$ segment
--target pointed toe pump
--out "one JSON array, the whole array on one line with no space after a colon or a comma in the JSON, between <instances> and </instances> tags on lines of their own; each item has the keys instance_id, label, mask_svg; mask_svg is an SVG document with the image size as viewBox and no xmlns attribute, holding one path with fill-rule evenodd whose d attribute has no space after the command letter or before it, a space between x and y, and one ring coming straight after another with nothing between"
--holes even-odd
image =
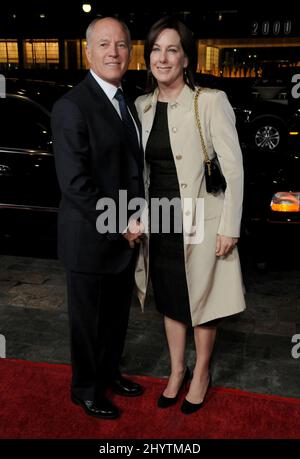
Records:
<instances>
[{"instance_id":1,"label":"pointed toe pump","mask_svg":"<svg viewBox=\"0 0 300 459\"><path fill-rule=\"evenodd\" d=\"M185 399L184 400L181 407L181 412L187 415L195 412L202 408L205 402L208 391L212 384L212 378L210 373L209 375L209 379L207 388L203 399L202 402L198 403L192 403Z\"/></svg>"},{"instance_id":2,"label":"pointed toe pump","mask_svg":"<svg viewBox=\"0 0 300 459\"><path fill-rule=\"evenodd\" d=\"M166 397L162 393L157 402L157 406L160 408L167 408L173 406L178 401L179 395L182 390L183 389L190 378L190 371L188 367L186 367L186 370L183 379L176 396L174 397Z\"/></svg>"}]
</instances>

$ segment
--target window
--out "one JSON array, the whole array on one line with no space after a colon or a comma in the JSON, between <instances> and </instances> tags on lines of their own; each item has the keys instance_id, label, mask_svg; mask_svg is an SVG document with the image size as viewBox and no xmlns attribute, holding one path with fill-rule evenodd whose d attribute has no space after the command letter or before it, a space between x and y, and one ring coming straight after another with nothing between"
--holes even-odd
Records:
<instances>
[{"instance_id":1,"label":"window","mask_svg":"<svg viewBox=\"0 0 300 459\"><path fill-rule=\"evenodd\" d=\"M59 62L59 45L58 40L54 39L52 40L25 40L24 47L25 45L24 54L24 65L26 68L45 67L54 67L58 66Z\"/></svg>"},{"instance_id":2,"label":"window","mask_svg":"<svg viewBox=\"0 0 300 459\"><path fill-rule=\"evenodd\" d=\"M19 62L18 45L17 40L0 40L0 64L18 64Z\"/></svg>"},{"instance_id":3,"label":"window","mask_svg":"<svg viewBox=\"0 0 300 459\"><path fill-rule=\"evenodd\" d=\"M86 46L87 42L86 39L82 39L81 41L80 39L80 56L81 68L86 69L90 68L89 67L89 64L87 60L86 53Z\"/></svg>"},{"instance_id":4,"label":"window","mask_svg":"<svg viewBox=\"0 0 300 459\"><path fill-rule=\"evenodd\" d=\"M219 70L219 50L217 47L207 46L206 51L206 71L214 75L217 75Z\"/></svg>"},{"instance_id":5,"label":"window","mask_svg":"<svg viewBox=\"0 0 300 459\"><path fill-rule=\"evenodd\" d=\"M146 68L144 58L144 45L142 41L133 41L132 44L132 49L131 58L129 66L129 70L142 70Z\"/></svg>"}]
</instances>

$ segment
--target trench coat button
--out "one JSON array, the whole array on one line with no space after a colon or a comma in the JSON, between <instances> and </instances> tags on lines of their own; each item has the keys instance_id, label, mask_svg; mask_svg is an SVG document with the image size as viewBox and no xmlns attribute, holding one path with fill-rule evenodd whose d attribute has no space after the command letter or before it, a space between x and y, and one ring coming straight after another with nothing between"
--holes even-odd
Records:
<instances>
[{"instance_id":1,"label":"trench coat button","mask_svg":"<svg viewBox=\"0 0 300 459\"><path fill-rule=\"evenodd\" d=\"M188 237L192 237L196 235L196 231L194 231L190 233L186 233L186 234Z\"/></svg>"},{"instance_id":2,"label":"trench coat button","mask_svg":"<svg viewBox=\"0 0 300 459\"><path fill-rule=\"evenodd\" d=\"M176 159L179 160L183 159L182 158L182 155L176 155Z\"/></svg>"},{"instance_id":3,"label":"trench coat button","mask_svg":"<svg viewBox=\"0 0 300 459\"><path fill-rule=\"evenodd\" d=\"M187 189L187 184L185 183L181 183L181 188L185 189L186 187Z\"/></svg>"},{"instance_id":4,"label":"trench coat button","mask_svg":"<svg viewBox=\"0 0 300 459\"><path fill-rule=\"evenodd\" d=\"M185 215L188 216L192 213L188 210L188 211L185 212Z\"/></svg>"},{"instance_id":5,"label":"trench coat button","mask_svg":"<svg viewBox=\"0 0 300 459\"><path fill-rule=\"evenodd\" d=\"M177 128L176 127L172 127L172 132L175 133L177 132Z\"/></svg>"},{"instance_id":6,"label":"trench coat button","mask_svg":"<svg viewBox=\"0 0 300 459\"><path fill-rule=\"evenodd\" d=\"M178 106L177 102L174 102L170 104L171 109L177 108L177 104Z\"/></svg>"}]
</instances>

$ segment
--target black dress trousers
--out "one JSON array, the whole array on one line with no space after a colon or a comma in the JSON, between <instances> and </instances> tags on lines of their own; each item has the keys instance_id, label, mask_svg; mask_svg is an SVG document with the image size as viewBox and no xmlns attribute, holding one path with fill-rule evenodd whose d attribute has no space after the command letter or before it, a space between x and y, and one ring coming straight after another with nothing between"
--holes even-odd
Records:
<instances>
[{"instance_id":1,"label":"black dress trousers","mask_svg":"<svg viewBox=\"0 0 300 459\"><path fill-rule=\"evenodd\" d=\"M77 397L87 400L94 400L102 394L112 380L117 376L119 371L118 367L122 354L128 325L129 313L134 283L134 272L136 260L136 251L134 250L130 264L122 272L115 274L96 274L67 271L68 303L69 309L71 342L72 378L71 390Z\"/></svg>"}]
</instances>

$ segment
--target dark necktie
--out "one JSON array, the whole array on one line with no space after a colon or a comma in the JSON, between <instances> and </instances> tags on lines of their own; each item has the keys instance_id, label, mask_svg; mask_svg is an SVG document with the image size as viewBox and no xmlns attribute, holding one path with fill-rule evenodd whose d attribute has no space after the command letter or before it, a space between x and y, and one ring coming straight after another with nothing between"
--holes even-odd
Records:
<instances>
[{"instance_id":1,"label":"dark necktie","mask_svg":"<svg viewBox=\"0 0 300 459\"><path fill-rule=\"evenodd\" d=\"M119 88L116 93L114 97L118 101L122 120L125 126L127 134L132 144L133 145L137 148L139 148L138 136L137 135L136 129L133 121L128 109L124 96L123 91Z\"/></svg>"}]
</instances>

